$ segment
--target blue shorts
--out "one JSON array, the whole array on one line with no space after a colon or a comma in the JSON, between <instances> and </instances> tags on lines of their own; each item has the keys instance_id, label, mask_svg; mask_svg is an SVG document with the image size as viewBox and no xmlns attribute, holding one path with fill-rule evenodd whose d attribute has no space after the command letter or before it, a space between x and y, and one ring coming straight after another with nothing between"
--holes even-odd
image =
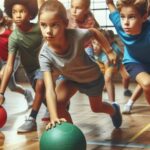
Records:
<instances>
[{"instance_id":1,"label":"blue shorts","mask_svg":"<svg viewBox=\"0 0 150 150\"><path fill-rule=\"evenodd\" d=\"M102 93L104 85L104 77L102 74L97 80L87 83L79 83L72 81L71 82L73 85L74 86L82 93L86 94L88 96L102 96Z\"/></svg>"},{"instance_id":2,"label":"blue shorts","mask_svg":"<svg viewBox=\"0 0 150 150\"><path fill-rule=\"evenodd\" d=\"M41 79L42 81L43 77L43 72L40 71L40 69L38 69L30 73L26 72L30 82L33 88L35 88L36 80Z\"/></svg>"},{"instance_id":3,"label":"blue shorts","mask_svg":"<svg viewBox=\"0 0 150 150\"><path fill-rule=\"evenodd\" d=\"M124 64L127 71L131 77L131 78L135 79L138 74L142 72L150 73L150 65L141 64L137 63L126 63L128 64Z\"/></svg>"}]
</instances>

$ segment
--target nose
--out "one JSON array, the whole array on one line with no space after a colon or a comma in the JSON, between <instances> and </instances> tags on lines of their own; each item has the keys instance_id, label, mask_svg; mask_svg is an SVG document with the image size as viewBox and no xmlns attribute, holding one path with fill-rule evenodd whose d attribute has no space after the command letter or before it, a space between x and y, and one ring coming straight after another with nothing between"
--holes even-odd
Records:
<instances>
[{"instance_id":1,"label":"nose","mask_svg":"<svg viewBox=\"0 0 150 150\"><path fill-rule=\"evenodd\" d=\"M73 15L74 14L76 13L76 8L72 8Z\"/></svg>"},{"instance_id":2,"label":"nose","mask_svg":"<svg viewBox=\"0 0 150 150\"><path fill-rule=\"evenodd\" d=\"M17 19L18 17L19 19L21 15L18 11L16 14Z\"/></svg>"},{"instance_id":3,"label":"nose","mask_svg":"<svg viewBox=\"0 0 150 150\"><path fill-rule=\"evenodd\" d=\"M128 18L124 18L123 22L124 22L125 25L129 25L129 21Z\"/></svg>"},{"instance_id":4,"label":"nose","mask_svg":"<svg viewBox=\"0 0 150 150\"><path fill-rule=\"evenodd\" d=\"M47 31L46 31L48 35L53 35L53 31L51 27L47 27Z\"/></svg>"}]
</instances>

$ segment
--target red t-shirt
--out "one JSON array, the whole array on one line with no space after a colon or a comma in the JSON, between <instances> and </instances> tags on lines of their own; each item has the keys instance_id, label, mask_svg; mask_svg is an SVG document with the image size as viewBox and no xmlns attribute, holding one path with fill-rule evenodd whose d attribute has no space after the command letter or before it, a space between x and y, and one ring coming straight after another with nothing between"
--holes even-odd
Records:
<instances>
[{"instance_id":1,"label":"red t-shirt","mask_svg":"<svg viewBox=\"0 0 150 150\"><path fill-rule=\"evenodd\" d=\"M6 29L4 33L0 34L0 59L1 59L5 61L7 60L8 54L8 39L12 31L8 29Z\"/></svg>"}]
</instances>

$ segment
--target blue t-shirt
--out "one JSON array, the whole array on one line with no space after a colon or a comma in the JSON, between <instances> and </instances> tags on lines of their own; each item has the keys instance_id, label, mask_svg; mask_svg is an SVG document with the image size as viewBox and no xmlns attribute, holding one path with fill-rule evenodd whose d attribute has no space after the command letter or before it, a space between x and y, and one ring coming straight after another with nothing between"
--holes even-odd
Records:
<instances>
[{"instance_id":1,"label":"blue t-shirt","mask_svg":"<svg viewBox=\"0 0 150 150\"><path fill-rule=\"evenodd\" d=\"M147 20L143 25L141 34L135 35L130 35L125 33L122 28L120 19L120 15L118 11L115 11L111 13L109 17L110 17L110 19L114 25L117 32L119 36L124 44L124 52L123 63L133 63L131 62L139 63L143 64L150 65L150 21Z\"/></svg>"}]
</instances>

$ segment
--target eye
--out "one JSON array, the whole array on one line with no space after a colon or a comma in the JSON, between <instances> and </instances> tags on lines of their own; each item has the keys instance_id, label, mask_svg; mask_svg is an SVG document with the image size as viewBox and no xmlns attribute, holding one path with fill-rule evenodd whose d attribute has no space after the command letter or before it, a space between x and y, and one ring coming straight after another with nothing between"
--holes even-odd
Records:
<instances>
[{"instance_id":1,"label":"eye","mask_svg":"<svg viewBox=\"0 0 150 150\"><path fill-rule=\"evenodd\" d=\"M61 25L58 23L54 23L53 26L53 28L57 28Z\"/></svg>"},{"instance_id":2,"label":"eye","mask_svg":"<svg viewBox=\"0 0 150 150\"><path fill-rule=\"evenodd\" d=\"M120 18L123 19L126 17L124 15L120 15Z\"/></svg>"},{"instance_id":3,"label":"eye","mask_svg":"<svg viewBox=\"0 0 150 150\"><path fill-rule=\"evenodd\" d=\"M45 23L40 23L40 26L44 28L48 27L47 26Z\"/></svg>"},{"instance_id":4,"label":"eye","mask_svg":"<svg viewBox=\"0 0 150 150\"><path fill-rule=\"evenodd\" d=\"M135 19L136 18L135 15L131 15L130 17L129 15L129 19Z\"/></svg>"}]
</instances>

